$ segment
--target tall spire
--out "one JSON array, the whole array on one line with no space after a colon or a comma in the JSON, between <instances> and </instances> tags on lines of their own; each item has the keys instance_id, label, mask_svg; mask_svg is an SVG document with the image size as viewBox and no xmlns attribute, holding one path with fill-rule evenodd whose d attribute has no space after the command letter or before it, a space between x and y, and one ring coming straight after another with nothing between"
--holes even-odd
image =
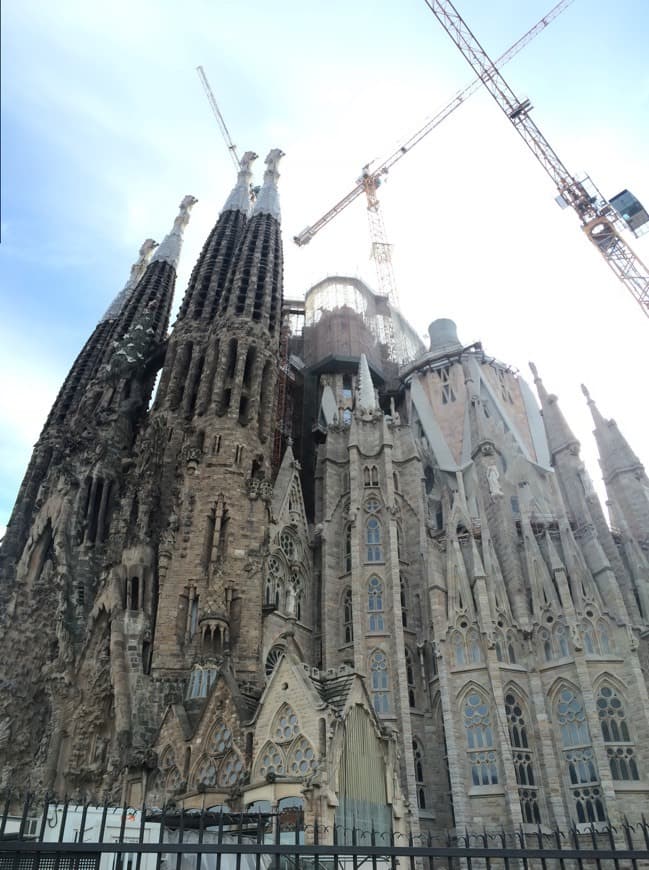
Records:
<instances>
[{"instance_id":1,"label":"tall spire","mask_svg":"<svg viewBox=\"0 0 649 870\"><path fill-rule=\"evenodd\" d=\"M267 156L263 185L257 197L251 218L244 233L233 270L229 274L222 298L220 310L228 320L230 330L231 318L248 322L257 322L272 335L279 335L281 312L283 270L283 257L279 222L280 216L277 182L279 175L277 167L283 153L280 149L272 149Z\"/></svg>"},{"instance_id":2,"label":"tall spire","mask_svg":"<svg viewBox=\"0 0 649 870\"><path fill-rule=\"evenodd\" d=\"M361 413L378 411L374 387L366 355L363 352L360 357L358 373L358 407Z\"/></svg>"},{"instance_id":3,"label":"tall spire","mask_svg":"<svg viewBox=\"0 0 649 870\"><path fill-rule=\"evenodd\" d=\"M250 184L252 176L251 166L257 155L252 151L246 151L241 161L236 183L225 202L224 207L204 244L202 251L193 269L178 315L178 321L199 321L211 323L215 318L236 252L242 239L250 210Z\"/></svg>"},{"instance_id":4,"label":"tall spire","mask_svg":"<svg viewBox=\"0 0 649 870\"><path fill-rule=\"evenodd\" d=\"M129 278L123 289L118 293L110 305L99 322L113 320L118 316L133 290L144 273L153 252L158 243L148 237L143 243L139 250L139 255L138 259L132 266Z\"/></svg>"},{"instance_id":5,"label":"tall spire","mask_svg":"<svg viewBox=\"0 0 649 870\"><path fill-rule=\"evenodd\" d=\"M264 214L269 214L279 222L281 219L279 196L277 185L279 177L278 167L279 161L285 154L279 149L272 149L267 156L265 162L267 167L264 174L263 184L256 200L253 210L253 215Z\"/></svg>"},{"instance_id":6,"label":"tall spire","mask_svg":"<svg viewBox=\"0 0 649 870\"><path fill-rule=\"evenodd\" d=\"M236 183L225 203L223 208L223 212L232 211L241 211L244 215L249 216L251 208L251 202L250 191L252 175L251 164L259 157L255 152L247 151L242 157Z\"/></svg>"},{"instance_id":7,"label":"tall spire","mask_svg":"<svg viewBox=\"0 0 649 870\"><path fill-rule=\"evenodd\" d=\"M179 206L179 212L174 221L173 227L171 231L164 239L153 255L152 262L161 261L168 262L175 270L177 268L181 250L184 230L189 220L191 210L198 200L190 194L184 197Z\"/></svg>"},{"instance_id":8,"label":"tall spire","mask_svg":"<svg viewBox=\"0 0 649 870\"><path fill-rule=\"evenodd\" d=\"M644 467L618 428L616 422L612 419L606 420L600 412L586 387L582 384L581 388L591 412L595 426L594 433L598 446L602 471L606 483L622 472L628 471L644 473Z\"/></svg>"},{"instance_id":9,"label":"tall spire","mask_svg":"<svg viewBox=\"0 0 649 870\"><path fill-rule=\"evenodd\" d=\"M541 404L543 420L553 465L557 453L570 447L579 447L579 442L569 426L559 407L557 396L553 394L548 394L539 375L535 364L530 361L529 366L532 372Z\"/></svg>"}]
</instances>

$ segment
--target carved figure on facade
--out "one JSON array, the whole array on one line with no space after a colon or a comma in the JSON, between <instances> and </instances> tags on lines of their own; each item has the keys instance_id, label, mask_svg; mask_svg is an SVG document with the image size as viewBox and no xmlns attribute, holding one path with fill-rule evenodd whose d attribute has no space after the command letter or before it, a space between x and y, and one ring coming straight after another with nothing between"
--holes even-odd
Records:
<instances>
[{"instance_id":1,"label":"carved figure on facade","mask_svg":"<svg viewBox=\"0 0 649 870\"><path fill-rule=\"evenodd\" d=\"M496 465L492 464L487 467L487 481L490 493L492 497L496 497L504 495L500 482L500 474Z\"/></svg>"}]
</instances>

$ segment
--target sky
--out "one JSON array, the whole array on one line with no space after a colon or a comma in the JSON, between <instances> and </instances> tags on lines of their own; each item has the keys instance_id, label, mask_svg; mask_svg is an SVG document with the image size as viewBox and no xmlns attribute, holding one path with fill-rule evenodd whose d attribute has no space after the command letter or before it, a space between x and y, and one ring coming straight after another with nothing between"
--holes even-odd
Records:
<instances>
[{"instance_id":1,"label":"sky","mask_svg":"<svg viewBox=\"0 0 649 870\"><path fill-rule=\"evenodd\" d=\"M352 188L365 163L385 156L473 78L468 65L423 0L277 0L272 4L258 0L114 0L109 4L64 0L4 0L2 12L2 126L0 284L0 534L9 517L31 450L64 377L99 317L124 284L141 242L149 235L161 242L185 193L199 198L186 233L176 292L178 306L197 255L234 181L234 168L194 68L202 63L238 151L257 151L256 182L260 184L266 151L279 146L286 154L280 167L285 255L285 297L297 298L326 274L353 274L376 286L363 199L359 199L302 249L290 240ZM593 477L600 479L591 421L579 386L584 381L605 416L615 418L642 461L649 462L646 372L649 320L584 236L574 213L557 208L553 185L491 97L480 90L394 167L379 192L404 314L424 337L429 323L440 316L455 319L462 342L482 341L486 351L530 377L527 363L534 360L549 391L557 393ZM643 0L577 0L502 70L515 94L532 100L534 120L573 174L588 173L607 197L627 187L649 205L649 167L645 158L649 129L649 5ZM459 11L491 56L496 58L550 9L552 0L456 0ZM649 235L629 243L649 263Z\"/></svg>"}]
</instances>

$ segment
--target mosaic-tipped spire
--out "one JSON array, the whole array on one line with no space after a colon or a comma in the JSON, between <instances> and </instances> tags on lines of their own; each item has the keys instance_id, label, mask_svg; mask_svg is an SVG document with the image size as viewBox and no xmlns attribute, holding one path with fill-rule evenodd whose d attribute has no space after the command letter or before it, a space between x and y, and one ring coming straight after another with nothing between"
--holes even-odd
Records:
<instances>
[{"instance_id":1,"label":"mosaic-tipped spire","mask_svg":"<svg viewBox=\"0 0 649 870\"><path fill-rule=\"evenodd\" d=\"M253 211L253 215L264 214L269 214L279 222L281 218L279 195L277 187L279 176L278 167L279 161L285 154L279 149L272 149L267 156L265 162L267 167L264 174L263 183L254 205Z\"/></svg>"},{"instance_id":2,"label":"mosaic-tipped spire","mask_svg":"<svg viewBox=\"0 0 649 870\"><path fill-rule=\"evenodd\" d=\"M236 183L225 203L223 208L223 212L232 211L239 211L248 216L251 210L251 199L250 194L252 174L251 165L259 157L254 151L246 151L241 159Z\"/></svg>"},{"instance_id":3,"label":"mosaic-tipped spire","mask_svg":"<svg viewBox=\"0 0 649 870\"><path fill-rule=\"evenodd\" d=\"M644 467L618 428L614 419L606 420L599 410L586 387L582 384L581 388L591 412L595 426L594 433L597 442L600 458L600 463L605 482L607 482L622 472L629 471L644 472Z\"/></svg>"},{"instance_id":4,"label":"mosaic-tipped spire","mask_svg":"<svg viewBox=\"0 0 649 870\"><path fill-rule=\"evenodd\" d=\"M575 446L579 448L579 442L569 426L559 407L557 396L547 392L539 375L535 364L530 361L529 366L532 373L541 405L543 420L551 456L553 460L557 453L569 447Z\"/></svg>"},{"instance_id":5,"label":"mosaic-tipped spire","mask_svg":"<svg viewBox=\"0 0 649 870\"><path fill-rule=\"evenodd\" d=\"M157 246L157 242L152 239L148 238L143 243L139 250L139 255L138 259L132 266L129 278L123 289L119 292L110 305L99 322L114 320L118 316L133 290L144 273L153 252Z\"/></svg>"},{"instance_id":6,"label":"mosaic-tipped spire","mask_svg":"<svg viewBox=\"0 0 649 870\"><path fill-rule=\"evenodd\" d=\"M189 220L191 208L196 204L197 199L190 195L184 197L179 206L179 212L175 220L171 231L164 239L153 255L151 262L162 261L169 263L175 269L177 269L179 259L182 246L183 232Z\"/></svg>"},{"instance_id":7,"label":"mosaic-tipped spire","mask_svg":"<svg viewBox=\"0 0 649 870\"><path fill-rule=\"evenodd\" d=\"M373 412L378 410L373 383L367 359L363 352L360 357L358 373L358 405L361 412Z\"/></svg>"}]
</instances>

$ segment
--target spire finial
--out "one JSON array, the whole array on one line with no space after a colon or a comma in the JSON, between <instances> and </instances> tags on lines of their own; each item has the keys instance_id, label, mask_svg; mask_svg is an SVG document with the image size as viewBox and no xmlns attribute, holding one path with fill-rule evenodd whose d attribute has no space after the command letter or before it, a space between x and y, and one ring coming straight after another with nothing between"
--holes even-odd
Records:
<instances>
[{"instance_id":1,"label":"spire finial","mask_svg":"<svg viewBox=\"0 0 649 870\"><path fill-rule=\"evenodd\" d=\"M142 276L151 257L152 253L157 246L157 242L149 238L144 241L139 250L139 255L138 259L131 268L129 279L122 290L118 293L100 321L114 320L120 313L130 294L135 287Z\"/></svg>"},{"instance_id":2,"label":"spire finial","mask_svg":"<svg viewBox=\"0 0 649 870\"><path fill-rule=\"evenodd\" d=\"M250 191L252 174L251 165L259 156L253 151L246 151L240 161L240 166L236 183L224 205L223 212L230 211L239 211L249 216L251 206Z\"/></svg>"},{"instance_id":3,"label":"spire finial","mask_svg":"<svg viewBox=\"0 0 649 870\"><path fill-rule=\"evenodd\" d=\"M262 186L257 197L253 210L253 216L259 214L269 214L279 222L281 218L280 206L277 185L279 177L278 167L279 161L285 155L281 150L276 148L271 150L265 159L266 167Z\"/></svg>"},{"instance_id":4,"label":"spire finial","mask_svg":"<svg viewBox=\"0 0 649 870\"><path fill-rule=\"evenodd\" d=\"M179 212L175 219L171 232L165 238L155 252L152 258L152 262L159 261L165 261L175 268L177 268L180 252L182 245L182 238L184 230L189 220L191 208L195 205L198 200L191 195L186 195L181 202L179 206Z\"/></svg>"},{"instance_id":5,"label":"spire finial","mask_svg":"<svg viewBox=\"0 0 649 870\"><path fill-rule=\"evenodd\" d=\"M360 357L358 375L358 403L361 413L366 412L373 412L377 410L374 388L367 359L363 352Z\"/></svg>"}]
</instances>

